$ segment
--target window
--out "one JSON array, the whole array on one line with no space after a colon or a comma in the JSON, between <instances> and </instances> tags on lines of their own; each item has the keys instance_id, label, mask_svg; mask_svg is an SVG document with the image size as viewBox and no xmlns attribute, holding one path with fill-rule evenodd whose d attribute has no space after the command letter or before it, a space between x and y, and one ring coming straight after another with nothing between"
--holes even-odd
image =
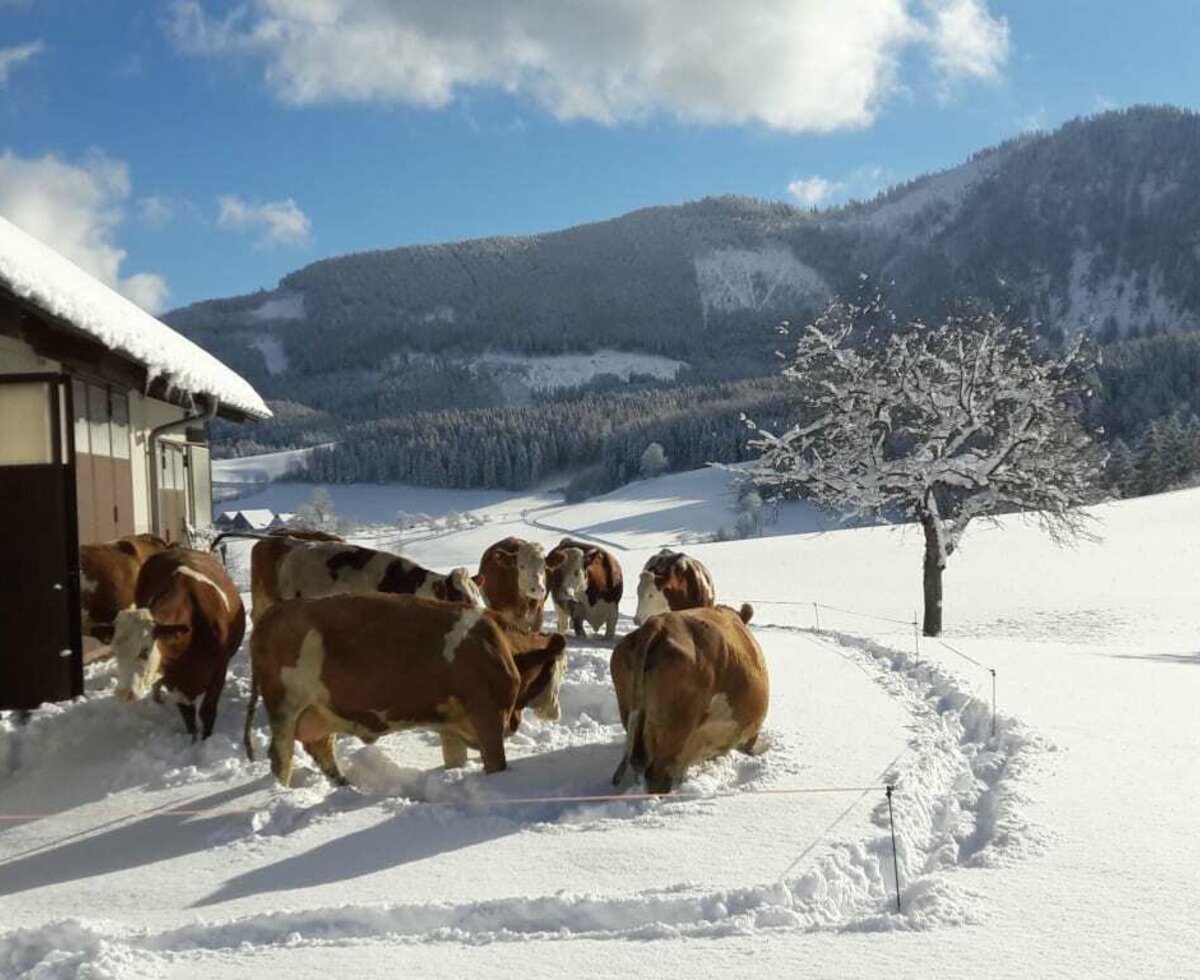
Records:
<instances>
[{"instance_id":1,"label":"window","mask_svg":"<svg viewBox=\"0 0 1200 980\"><path fill-rule=\"evenodd\" d=\"M127 395L123 392L109 391L109 402L111 429L112 454L115 458L124 459L130 459L130 435L128 402Z\"/></svg>"},{"instance_id":2,"label":"window","mask_svg":"<svg viewBox=\"0 0 1200 980\"><path fill-rule=\"evenodd\" d=\"M0 465L10 466L54 463L51 422L51 405L48 385L43 382L0 384Z\"/></svg>"},{"instance_id":3,"label":"window","mask_svg":"<svg viewBox=\"0 0 1200 980\"><path fill-rule=\"evenodd\" d=\"M72 382L75 450L79 453L90 453L90 438L88 418L88 386L82 382L77 380Z\"/></svg>"},{"instance_id":4,"label":"window","mask_svg":"<svg viewBox=\"0 0 1200 980\"><path fill-rule=\"evenodd\" d=\"M111 444L109 422L109 403L107 389L88 384L88 406L91 441L91 454L99 456L111 456Z\"/></svg>"}]
</instances>

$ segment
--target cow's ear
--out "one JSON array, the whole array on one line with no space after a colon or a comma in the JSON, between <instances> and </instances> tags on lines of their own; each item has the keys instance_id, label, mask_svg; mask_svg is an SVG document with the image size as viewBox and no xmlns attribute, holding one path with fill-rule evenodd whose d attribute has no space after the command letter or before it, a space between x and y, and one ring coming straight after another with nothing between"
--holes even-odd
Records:
<instances>
[{"instance_id":1,"label":"cow's ear","mask_svg":"<svg viewBox=\"0 0 1200 980\"><path fill-rule=\"evenodd\" d=\"M551 571L555 569L565 561L565 556L564 552L555 550L545 559L545 566L547 571Z\"/></svg>"},{"instance_id":2,"label":"cow's ear","mask_svg":"<svg viewBox=\"0 0 1200 980\"><path fill-rule=\"evenodd\" d=\"M134 544L127 540L122 539L116 542L116 548L123 553L135 558L139 555Z\"/></svg>"},{"instance_id":3,"label":"cow's ear","mask_svg":"<svg viewBox=\"0 0 1200 980\"><path fill-rule=\"evenodd\" d=\"M484 581L484 576L481 574L477 574L471 577L471 581L478 587L482 588Z\"/></svg>"},{"instance_id":4,"label":"cow's ear","mask_svg":"<svg viewBox=\"0 0 1200 980\"><path fill-rule=\"evenodd\" d=\"M165 624L155 623L153 630L153 637L158 638L177 636L187 632L191 628L186 624Z\"/></svg>"}]
</instances>

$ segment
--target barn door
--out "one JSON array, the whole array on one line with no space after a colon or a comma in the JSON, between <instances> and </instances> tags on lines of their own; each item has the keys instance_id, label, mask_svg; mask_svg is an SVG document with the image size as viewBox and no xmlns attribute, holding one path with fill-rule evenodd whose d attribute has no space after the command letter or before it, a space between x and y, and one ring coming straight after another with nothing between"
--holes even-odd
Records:
<instances>
[{"instance_id":1,"label":"barn door","mask_svg":"<svg viewBox=\"0 0 1200 980\"><path fill-rule=\"evenodd\" d=\"M187 514L186 463L186 449L184 445L160 439L158 446L159 479L158 483L159 501L159 525L156 532L170 543L187 543L186 530Z\"/></svg>"},{"instance_id":2,"label":"barn door","mask_svg":"<svg viewBox=\"0 0 1200 980\"><path fill-rule=\"evenodd\" d=\"M82 652L80 636L78 558L72 435L70 385L62 375L0 375L0 513L8 515L0 558L0 709L29 709L44 702L69 699L82 693Z\"/></svg>"}]
</instances>

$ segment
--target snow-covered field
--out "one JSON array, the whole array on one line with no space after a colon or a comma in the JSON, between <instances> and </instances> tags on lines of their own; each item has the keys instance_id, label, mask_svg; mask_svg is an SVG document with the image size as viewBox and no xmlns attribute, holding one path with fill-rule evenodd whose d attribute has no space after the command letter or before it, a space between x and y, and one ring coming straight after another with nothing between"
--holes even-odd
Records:
<instances>
[{"instance_id":1,"label":"snow-covered field","mask_svg":"<svg viewBox=\"0 0 1200 980\"><path fill-rule=\"evenodd\" d=\"M511 744L507 773L443 772L434 740L418 733L339 747L353 786L336 790L306 768L290 792L273 787L264 762L247 763L238 744L247 686L245 657L237 658L213 739L191 746L171 708L115 703L111 667L93 666L85 699L39 710L25 728L0 720L0 976L91 977L397 976L732 975L1066 977L1195 976L1194 911L1200 903L1200 843L1191 793L1200 785L1200 642L1193 598L1200 539L1200 491L1189 491L1098 508L1099 543L1061 551L1018 520L971 529L946 573L948 645L916 639L910 622L919 603L920 536L901 527L827 530L803 508L785 509L765 539L687 546L710 566L724 601L756 603L755 627L771 667L772 701L763 755L730 757L692 771L682 799L552 800L605 794L622 748L603 641L571 641L561 723L526 722ZM447 493L443 511L473 509L486 524L405 543L405 553L435 568L474 562L487 544L511 532L553 544L566 527L610 542L631 579L649 552L728 519L717 473L665 476L574 507L556 506L544 495L467 502ZM884 783L893 781L903 912L896 913ZM435 499L417 508L408 489L393 489L392 504L363 520L391 520L397 510L438 512ZM259 504L294 510L279 484ZM993 731L990 667L995 667L999 710Z\"/></svg>"}]
</instances>

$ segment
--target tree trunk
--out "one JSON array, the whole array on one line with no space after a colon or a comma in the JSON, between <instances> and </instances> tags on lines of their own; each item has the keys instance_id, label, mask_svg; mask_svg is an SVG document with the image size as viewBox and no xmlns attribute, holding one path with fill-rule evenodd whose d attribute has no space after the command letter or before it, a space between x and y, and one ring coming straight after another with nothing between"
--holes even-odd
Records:
<instances>
[{"instance_id":1,"label":"tree trunk","mask_svg":"<svg viewBox=\"0 0 1200 980\"><path fill-rule=\"evenodd\" d=\"M925 540L923 572L924 600L924 613L923 632L925 636L938 637L942 631L942 610L943 588L942 576L945 562L940 540L941 530L937 517L928 516L921 519Z\"/></svg>"}]
</instances>

